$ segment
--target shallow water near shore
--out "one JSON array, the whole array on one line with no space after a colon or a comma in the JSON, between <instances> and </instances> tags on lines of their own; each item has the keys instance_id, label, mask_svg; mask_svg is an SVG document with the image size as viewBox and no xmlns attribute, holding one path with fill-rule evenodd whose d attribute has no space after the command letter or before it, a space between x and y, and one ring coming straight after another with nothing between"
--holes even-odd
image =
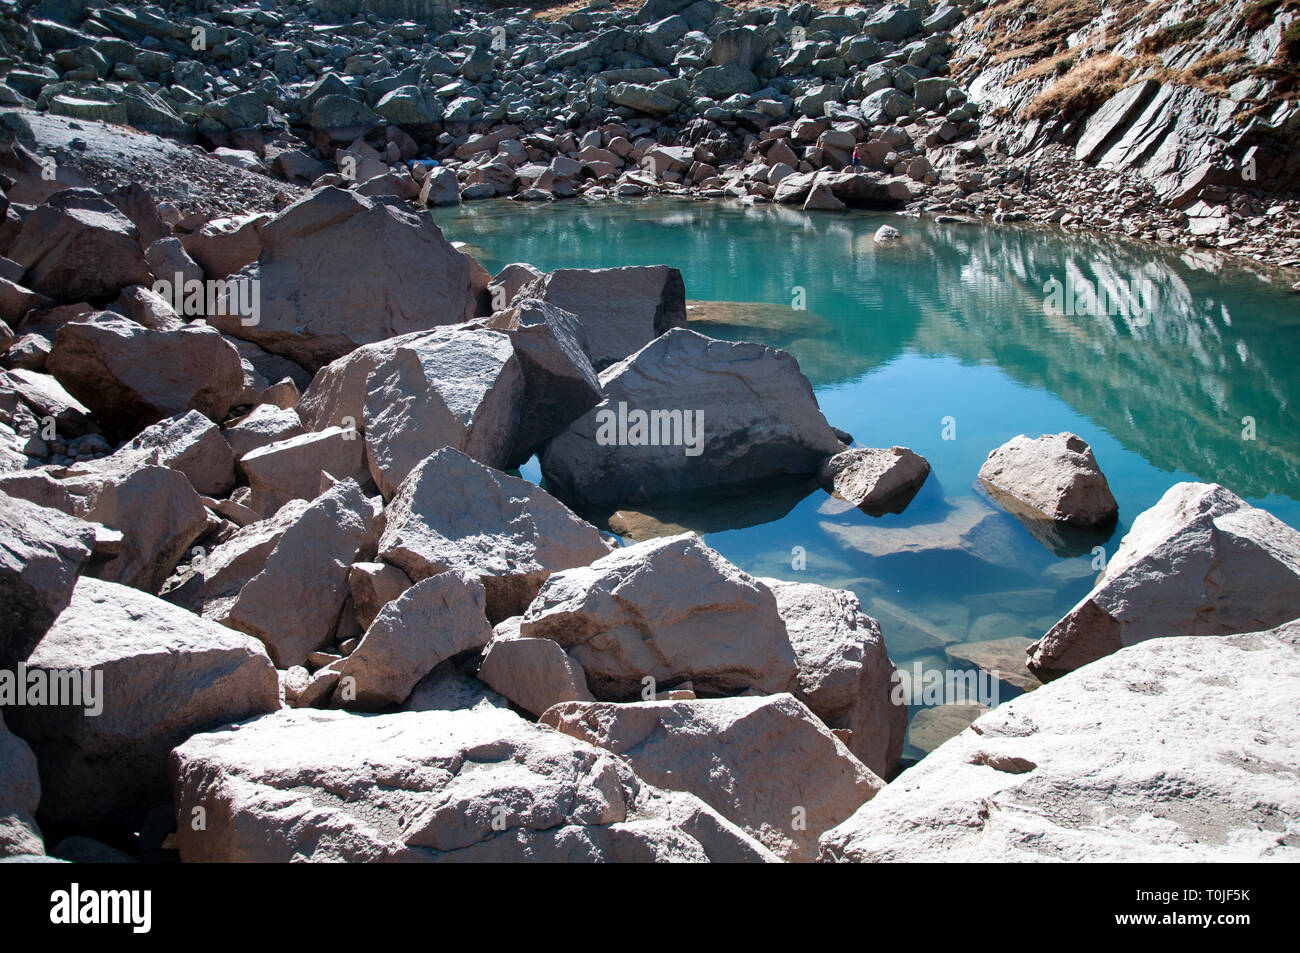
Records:
<instances>
[{"instance_id":1,"label":"shallow water near shore","mask_svg":"<svg viewBox=\"0 0 1300 953\"><path fill-rule=\"evenodd\" d=\"M691 311L694 328L718 338L761 341L791 351L812 383L827 420L866 446L906 445L930 460L932 474L903 513L874 516L844 506L804 480L639 506L614 525L632 536L655 532L656 522L696 529L722 554L750 573L852 589L883 626L891 657L907 673L963 668L946 654L959 644L1039 636L1087 593L1097 573L1096 545L1110 558L1133 519L1179 480L1215 481L1300 528L1300 296L1241 267L1201 252L1009 226L945 223L858 212L817 216L790 209L661 199L630 202L567 202L538 208L496 200L436 212L449 239L464 242L490 272L518 260L542 269L667 264L681 269L689 302L741 302L753 307L705 305ZM989 451L1018 433L1036 435L1071 429L1089 442L1121 508L1117 528L1096 538L1062 540L1036 535L977 489L977 473ZM1150 296L1151 314L1065 314L1043 305L1052 279L1068 285L1143 283ZM877 246L871 236L887 222L906 236L896 246ZM922 757L929 744L915 719L906 756ZM1002 680L996 701L1021 692ZM540 467L531 460L522 475L540 481Z\"/></svg>"}]
</instances>

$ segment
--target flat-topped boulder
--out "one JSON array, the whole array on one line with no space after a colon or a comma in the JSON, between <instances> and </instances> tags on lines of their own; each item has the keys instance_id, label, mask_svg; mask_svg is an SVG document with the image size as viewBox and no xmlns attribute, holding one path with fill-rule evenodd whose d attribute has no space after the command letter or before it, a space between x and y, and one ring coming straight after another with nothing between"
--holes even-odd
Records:
<instances>
[{"instance_id":1,"label":"flat-topped boulder","mask_svg":"<svg viewBox=\"0 0 1300 953\"><path fill-rule=\"evenodd\" d=\"M1177 635L1130 646L987 712L912 768L822 840L822 859L861 862L1061 861L1066 862L1234 862L1296 859L1288 833L1300 811L1300 793L1292 767L1300 736L1293 709L1300 680L1300 622L1269 631L1216 638Z\"/></svg>"},{"instance_id":2,"label":"flat-topped boulder","mask_svg":"<svg viewBox=\"0 0 1300 953\"><path fill-rule=\"evenodd\" d=\"M258 281L260 313L256 324L246 324L238 313L208 318L219 330L254 342L313 371L361 345L407 333L463 320L470 297L469 264L428 217L336 187L324 187L302 197L269 220L261 229L261 252L258 260L230 276L231 283ZM233 288L231 295L247 293Z\"/></svg>"},{"instance_id":3,"label":"flat-topped boulder","mask_svg":"<svg viewBox=\"0 0 1300 953\"><path fill-rule=\"evenodd\" d=\"M543 714L540 723L623 756L641 778L654 785L693 793L752 835L781 858L796 861L816 860L818 836L849 816L883 787L883 782L856 759L804 705L786 693L766 697L623 703L571 701L556 705Z\"/></svg>"},{"instance_id":4,"label":"flat-topped boulder","mask_svg":"<svg viewBox=\"0 0 1300 953\"><path fill-rule=\"evenodd\" d=\"M548 638L560 644L584 669L590 690L598 699L619 700L640 696L650 678L657 690L690 680L697 690L729 694L753 689L766 694L792 689L797 671L795 655L771 591L689 533L653 540L616 550L591 564L551 575L525 613L519 629L523 637Z\"/></svg>"},{"instance_id":5,"label":"flat-topped boulder","mask_svg":"<svg viewBox=\"0 0 1300 953\"><path fill-rule=\"evenodd\" d=\"M122 822L167 798L169 750L193 734L278 708L276 674L263 648L254 640L134 589L85 577L78 582L70 602L27 661L27 668L81 683L81 697L68 704L10 707L5 714L12 729L32 744L41 770L41 816L72 827Z\"/></svg>"},{"instance_id":6,"label":"flat-topped boulder","mask_svg":"<svg viewBox=\"0 0 1300 953\"><path fill-rule=\"evenodd\" d=\"M487 592L487 614L495 622L523 612L551 573L593 562L609 552L597 529L534 484L483 465L452 448L443 448L427 458L409 474L385 510L385 525L378 548L380 558L401 568L415 582L452 568L474 573L483 581Z\"/></svg>"},{"instance_id":7,"label":"flat-topped boulder","mask_svg":"<svg viewBox=\"0 0 1300 953\"><path fill-rule=\"evenodd\" d=\"M1118 513L1118 506L1087 442L1073 433L1062 432L1033 439L1021 434L992 451L979 472L979 479L994 497L1016 516L1090 527L1113 523Z\"/></svg>"},{"instance_id":8,"label":"flat-topped boulder","mask_svg":"<svg viewBox=\"0 0 1300 953\"><path fill-rule=\"evenodd\" d=\"M294 861L575 861L760 860L771 856L762 846L697 799L662 793L639 781L627 765L607 751L532 724L505 709L483 708L363 715L337 711L287 710L231 729L193 736L173 753L174 800L179 817L188 818L195 807L206 806L207 829L178 825L178 847L182 861Z\"/></svg>"},{"instance_id":9,"label":"flat-topped boulder","mask_svg":"<svg viewBox=\"0 0 1300 953\"><path fill-rule=\"evenodd\" d=\"M525 285L516 293L521 297L540 299L574 315L586 331L588 356L598 371L629 356L669 329L686 327L685 287L679 270L665 266L639 266L605 269L559 269Z\"/></svg>"},{"instance_id":10,"label":"flat-topped boulder","mask_svg":"<svg viewBox=\"0 0 1300 953\"><path fill-rule=\"evenodd\" d=\"M368 482L363 439L357 430L340 427L329 427L320 431L300 434L263 445L244 454L239 461L240 467L247 478L251 489L249 504L252 509L265 515L273 513L291 499L314 499L320 489L322 473L337 479L352 479Z\"/></svg>"},{"instance_id":11,"label":"flat-topped boulder","mask_svg":"<svg viewBox=\"0 0 1300 953\"><path fill-rule=\"evenodd\" d=\"M791 354L759 344L721 341L684 329L674 329L600 375L605 399L549 442L542 456L543 472L550 487L562 497L587 506L629 500L651 493L667 493L791 474L815 474L824 458L844 448L822 414L809 383Z\"/></svg>"},{"instance_id":12,"label":"flat-topped boulder","mask_svg":"<svg viewBox=\"0 0 1300 953\"><path fill-rule=\"evenodd\" d=\"M1091 592L1029 649L1029 669L1045 681L1138 642L1173 635L1215 636L1263 630L1300 616L1300 533L1217 484L1179 483L1169 489L1155 506L1139 514Z\"/></svg>"}]
</instances>

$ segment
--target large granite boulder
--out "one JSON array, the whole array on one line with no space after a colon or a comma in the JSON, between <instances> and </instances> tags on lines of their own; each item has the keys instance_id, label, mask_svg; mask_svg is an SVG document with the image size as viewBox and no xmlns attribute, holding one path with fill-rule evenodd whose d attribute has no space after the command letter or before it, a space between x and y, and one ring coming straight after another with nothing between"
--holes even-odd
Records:
<instances>
[{"instance_id":1,"label":"large granite boulder","mask_svg":"<svg viewBox=\"0 0 1300 953\"><path fill-rule=\"evenodd\" d=\"M468 262L445 238L429 217L337 188L327 187L308 193L262 226L260 258L231 277L232 282L258 281L260 312L257 324L246 325L237 314L208 319L222 331L252 341L313 371L361 345L410 332L458 322L464 317L470 293Z\"/></svg>"},{"instance_id":2,"label":"large granite boulder","mask_svg":"<svg viewBox=\"0 0 1300 953\"><path fill-rule=\"evenodd\" d=\"M211 328L190 326L169 330L153 330L111 312L97 312L61 325L46 363L48 371L103 424L122 436L134 436L142 429L165 418L195 410L220 423L243 390L243 373L237 349Z\"/></svg>"},{"instance_id":3,"label":"large granite boulder","mask_svg":"<svg viewBox=\"0 0 1300 953\"><path fill-rule=\"evenodd\" d=\"M587 505L624 501L655 493L666 493L790 474L815 474L824 458L844 448L821 413L811 387L791 354L759 344L719 341L683 328L668 332L600 375L605 399L548 444L541 458L547 484L563 498Z\"/></svg>"},{"instance_id":4,"label":"large granite boulder","mask_svg":"<svg viewBox=\"0 0 1300 953\"><path fill-rule=\"evenodd\" d=\"M196 735L177 748L172 758L179 849L182 861L402 861L727 861L768 859L770 852L697 799L658 791L640 782L626 764L606 751L535 725L504 709L481 709L368 715L312 710L284 711L229 730ZM201 830L190 821L196 808L204 808L206 822Z\"/></svg>"},{"instance_id":5,"label":"large granite boulder","mask_svg":"<svg viewBox=\"0 0 1300 953\"><path fill-rule=\"evenodd\" d=\"M24 269L21 285L60 302L109 301L126 286L150 284L150 273L135 225L108 199L92 189L75 188L57 191L27 217L5 255Z\"/></svg>"},{"instance_id":6,"label":"large granite boulder","mask_svg":"<svg viewBox=\"0 0 1300 953\"><path fill-rule=\"evenodd\" d=\"M1300 616L1300 533L1217 484L1181 483L1170 488L1156 505L1138 516L1091 592L1029 649L1028 667L1042 680L1056 677L1134 643L1171 635L1221 635L1262 630Z\"/></svg>"},{"instance_id":7,"label":"large granite boulder","mask_svg":"<svg viewBox=\"0 0 1300 953\"><path fill-rule=\"evenodd\" d=\"M28 669L81 682L81 698L74 704L10 707L5 713L11 728L33 746L41 770L41 816L72 828L125 822L167 798L169 750L194 733L274 710L279 706L276 673L261 646L254 640L134 589L84 577L78 582L71 601L27 661Z\"/></svg>"},{"instance_id":8,"label":"large granite boulder","mask_svg":"<svg viewBox=\"0 0 1300 953\"><path fill-rule=\"evenodd\" d=\"M805 706L786 693L767 697L623 703L573 701L556 705L543 714L541 723L624 757L640 777L652 784L695 794L785 860L815 860L819 835L844 820L883 787L883 782L859 762Z\"/></svg>"},{"instance_id":9,"label":"large granite boulder","mask_svg":"<svg viewBox=\"0 0 1300 953\"><path fill-rule=\"evenodd\" d=\"M452 447L491 467L505 467L511 456L525 392L524 378L509 337L494 331L459 333L455 331L428 335L400 347L368 377L363 416L367 462L371 474L386 500L392 497L411 471L430 454L443 447Z\"/></svg>"},{"instance_id":10,"label":"large granite boulder","mask_svg":"<svg viewBox=\"0 0 1300 953\"><path fill-rule=\"evenodd\" d=\"M1297 849L1289 835L1300 815L1300 789L1295 782L1295 752L1300 749L1300 725L1293 716L1300 683L1300 622L1273 630L1214 639L1177 636L1130 646L986 713L911 769L821 840L823 860L928 862L932 861L1197 862L1296 860Z\"/></svg>"},{"instance_id":11,"label":"large granite boulder","mask_svg":"<svg viewBox=\"0 0 1300 953\"><path fill-rule=\"evenodd\" d=\"M645 542L612 552L588 566L556 573L545 583L521 620L520 635L557 641L584 669L591 692L599 699L620 700L641 696L650 678L656 691L689 680L698 691L726 694L754 689L765 694L792 689L797 671L795 655L771 591L689 533Z\"/></svg>"},{"instance_id":12,"label":"large granite boulder","mask_svg":"<svg viewBox=\"0 0 1300 953\"><path fill-rule=\"evenodd\" d=\"M554 572L588 564L609 552L597 529L534 484L482 465L453 448L443 448L429 456L409 474L385 510L385 524L378 548L380 558L404 570L414 582L453 568L477 574L487 589L487 615L495 622L524 611L542 584Z\"/></svg>"},{"instance_id":13,"label":"large granite boulder","mask_svg":"<svg viewBox=\"0 0 1300 953\"><path fill-rule=\"evenodd\" d=\"M586 353L587 337L585 329L575 316L549 303L534 298L515 301L509 309L495 313L487 323L488 327L502 331L509 336L524 378L524 394L513 447L507 466L521 466L548 441L597 404L602 398L600 381Z\"/></svg>"}]
</instances>

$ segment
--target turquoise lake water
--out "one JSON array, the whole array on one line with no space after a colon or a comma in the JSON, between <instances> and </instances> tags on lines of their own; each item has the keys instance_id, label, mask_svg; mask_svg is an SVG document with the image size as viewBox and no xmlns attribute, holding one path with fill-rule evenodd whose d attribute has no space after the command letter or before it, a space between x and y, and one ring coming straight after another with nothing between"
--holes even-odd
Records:
<instances>
[{"instance_id":1,"label":"turquoise lake water","mask_svg":"<svg viewBox=\"0 0 1300 953\"><path fill-rule=\"evenodd\" d=\"M490 272L518 260L542 269L667 264L682 270L689 302L740 302L750 306L711 308L715 321L692 325L718 338L761 341L791 351L812 383L827 420L867 446L905 445L929 459L932 475L903 513L874 516L842 506L807 481L675 504L651 515L700 531L710 545L748 572L852 589L883 626L891 657L902 670L950 670L945 646L1013 637L1036 638L1087 593L1097 573L1094 545L1111 556L1134 517L1180 480L1217 482L1300 528L1300 294L1206 253L1035 229L935 222L868 213L813 215L790 209L662 200L529 206L500 201L440 210L436 217L452 241L463 241ZM1033 436L1070 429L1089 442L1120 506L1119 525L1099 539L1042 542L977 488L977 471L991 450L1020 432ZM1149 296L1150 314L1067 314L1043 304L1052 279L1068 288L1138 286ZM876 246L872 234L887 222L904 233L901 245ZM521 472L540 481L536 460ZM1000 682L1000 701L1019 692Z\"/></svg>"}]
</instances>

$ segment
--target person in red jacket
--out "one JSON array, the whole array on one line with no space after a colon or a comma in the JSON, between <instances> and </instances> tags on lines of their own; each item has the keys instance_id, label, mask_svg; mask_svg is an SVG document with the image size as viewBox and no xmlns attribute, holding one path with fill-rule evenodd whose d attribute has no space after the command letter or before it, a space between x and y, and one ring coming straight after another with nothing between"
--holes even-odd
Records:
<instances>
[{"instance_id":1,"label":"person in red jacket","mask_svg":"<svg viewBox=\"0 0 1300 953\"><path fill-rule=\"evenodd\" d=\"M865 144L860 142L855 145L852 155L851 162L852 171L861 173L865 156Z\"/></svg>"}]
</instances>

